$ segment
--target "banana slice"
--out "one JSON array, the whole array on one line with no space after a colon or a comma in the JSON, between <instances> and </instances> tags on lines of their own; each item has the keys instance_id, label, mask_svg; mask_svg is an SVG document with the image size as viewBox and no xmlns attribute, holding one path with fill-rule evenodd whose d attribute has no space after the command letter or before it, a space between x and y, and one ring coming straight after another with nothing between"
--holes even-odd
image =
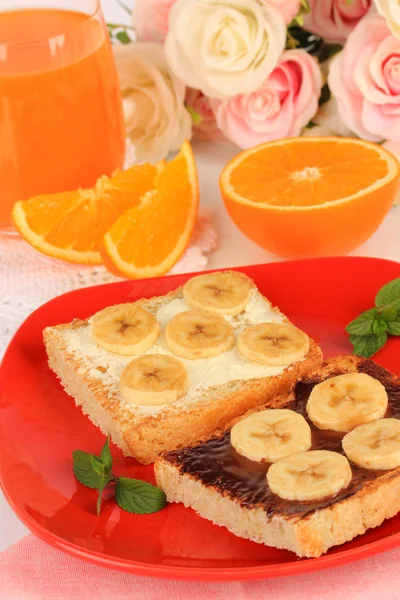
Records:
<instances>
[{"instance_id":1,"label":"banana slice","mask_svg":"<svg viewBox=\"0 0 400 600\"><path fill-rule=\"evenodd\" d=\"M307 501L316 500L335 495L341 490L348 486L352 478L352 472L347 458L337 453L324 450L318 450L291 455L271 465L267 473L267 480L271 491L280 497L288 500Z\"/></svg>"},{"instance_id":2,"label":"banana slice","mask_svg":"<svg viewBox=\"0 0 400 600\"><path fill-rule=\"evenodd\" d=\"M344 436L342 443L343 448L348 458L356 464L367 469L385 470L389 469L393 469L400 466L400 420L392 418L387 418L356 427L353 431Z\"/></svg>"},{"instance_id":3,"label":"banana slice","mask_svg":"<svg viewBox=\"0 0 400 600\"><path fill-rule=\"evenodd\" d=\"M292 454L307 451L311 446L311 430L304 417L294 411L283 409L272 409L255 413L235 424L231 431L231 442L236 451L250 460L259 462L264 461L273 463Z\"/></svg>"},{"instance_id":4,"label":"banana slice","mask_svg":"<svg viewBox=\"0 0 400 600\"><path fill-rule=\"evenodd\" d=\"M175 354L181 357L193 360L203 358L219 355L228 350L234 345L234 332L232 327L222 316L215 312L199 310L190 310L175 315L168 324L165 331L165 338L168 349Z\"/></svg>"},{"instance_id":5,"label":"banana slice","mask_svg":"<svg viewBox=\"0 0 400 600\"><path fill-rule=\"evenodd\" d=\"M186 369L182 362L174 358L167 355L155 354L148 354L133 360L126 366L121 375L120 380L120 389L124 399L130 403L137 405L154 405L171 404L180 398L186 393L188 386L188 377Z\"/></svg>"},{"instance_id":6,"label":"banana slice","mask_svg":"<svg viewBox=\"0 0 400 600\"><path fill-rule=\"evenodd\" d=\"M153 346L158 338L160 329L159 324L155 316L146 310L134 303L126 303L105 308L93 316L90 323L91 333L98 345L111 352L121 355L138 355L144 352Z\"/></svg>"},{"instance_id":7,"label":"banana slice","mask_svg":"<svg viewBox=\"0 0 400 600\"><path fill-rule=\"evenodd\" d=\"M293 326L289 325L269 322L249 326L238 335L238 350L249 360L255 362L269 365L286 366L292 363L300 360L307 354L309 347L309 340L306 334Z\"/></svg>"},{"instance_id":8,"label":"banana slice","mask_svg":"<svg viewBox=\"0 0 400 600\"><path fill-rule=\"evenodd\" d=\"M346 432L350 431L359 425L380 419L385 415L388 403L388 397L384 386L378 381L366 374L360 373L350 373L330 378L314 387L310 395L307 405L308 416L319 429Z\"/></svg>"},{"instance_id":9,"label":"banana slice","mask_svg":"<svg viewBox=\"0 0 400 600\"><path fill-rule=\"evenodd\" d=\"M244 310L250 298L253 287L251 282L244 276L238 273L228 272L220 272L218 273L206 274L195 277L191 279L184 285L183 292L184 298L192 308L213 310L226 315L236 316Z\"/></svg>"}]
</instances>

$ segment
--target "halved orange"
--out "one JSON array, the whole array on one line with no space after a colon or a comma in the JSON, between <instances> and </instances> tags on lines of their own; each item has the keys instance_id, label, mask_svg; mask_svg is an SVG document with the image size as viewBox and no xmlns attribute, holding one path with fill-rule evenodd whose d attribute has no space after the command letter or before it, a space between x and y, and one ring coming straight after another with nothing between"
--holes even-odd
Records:
<instances>
[{"instance_id":1,"label":"halved orange","mask_svg":"<svg viewBox=\"0 0 400 600\"><path fill-rule=\"evenodd\" d=\"M378 227L394 202L400 181L399 163L389 152L378 145L353 138L307 138L286 139L264 144L240 153L223 170L220 180L221 193L226 207L232 219L245 235L266 250L288 258L342 254L350 252L368 239Z\"/></svg>"},{"instance_id":2,"label":"halved orange","mask_svg":"<svg viewBox=\"0 0 400 600\"><path fill-rule=\"evenodd\" d=\"M194 228L198 212L199 192L196 164L190 144L184 141L179 153L155 178L155 189L144 195L140 204L124 213L104 236L104 261L107 267L121 276L132 278L159 276L168 272L184 253Z\"/></svg>"},{"instance_id":3,"label":"halved orange","mask_svg":"<svg viewBox=\"0 0 400 600\"><path fill-rule=\"evenodd\" d=\"M111 178L102 175L92 189L82 189L54 194L37 196L27 200L18 202L14 205L12 216L15 226L24 239L37 249L45 254L71 262L87 264L102 264L100 248L104 234L123 212L139 203L143 194L154 187L154 182L157 175L167 164L163 161L155 165L147 163L134 166L124 171L116 171Z\"/></svg>"}]
</instances>

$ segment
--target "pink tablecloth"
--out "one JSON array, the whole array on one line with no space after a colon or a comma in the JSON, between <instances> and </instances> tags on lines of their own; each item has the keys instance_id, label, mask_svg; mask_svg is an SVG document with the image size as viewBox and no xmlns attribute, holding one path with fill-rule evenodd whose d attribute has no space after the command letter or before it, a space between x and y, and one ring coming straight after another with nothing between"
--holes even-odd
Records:
<instances>
[{"instance_id":1,"label":"pink tablecloth","mask_svg":"<svg viewBox=\"0 0 400 600\"><path fill-rule=\"evenodd\" d=\"M169 581L139 577L130 574L120 573L94 566L63 554L30 535L0 554L0 600L195 600L313 600L391 600L400 599L400 548L354 564L314 574L256 582L206 583Z\"/></svg>"}]
</instances>

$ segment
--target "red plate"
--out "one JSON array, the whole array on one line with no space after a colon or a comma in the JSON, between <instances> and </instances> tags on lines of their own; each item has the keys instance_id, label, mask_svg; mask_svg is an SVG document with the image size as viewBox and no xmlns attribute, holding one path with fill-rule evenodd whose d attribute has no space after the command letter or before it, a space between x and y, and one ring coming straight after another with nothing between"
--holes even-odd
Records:
<instances>
[{"instance_id":1,"label":"red plate","mask_svg":"<svg viewBox=\"0 0 400 600\"><path fill-rule=\"evenodd\" d=\"M105 438L75 406L48 368L42 340L42 331L45 326L66 322L75 317L87 317L107 305L164 294L182 284L189 276L183 275L159 279L111 284L78 290L56 298L33 313L20 328L9 347L0 370L0 477L3 490L15 513L39 537L63 551L99 565L143 575L177 579L210 580L243 580L267 578L314 571L363 558L400 544L400 515L320 558L299 560L292 553L263 546L241 539L197 516L192 510L173 504L155 515L139 516L123 512L111 500L104 503L100 519L95 514L96 492L78 484L73 475L71 453L77 448L98 454ZM298 325L321 344L326 357L352 351L343 327L362 311L372 306L376 291L386 282L400 275L400 264L382 260L345 257L270 264L238 269L252 277L263 293ZM154 482L153 468L140 466L132 459L124 459L118 449L113 447L116 473ZM400 375L400 338L391 340L375 359L381 364Z\"/></svg>"}]
</instances>

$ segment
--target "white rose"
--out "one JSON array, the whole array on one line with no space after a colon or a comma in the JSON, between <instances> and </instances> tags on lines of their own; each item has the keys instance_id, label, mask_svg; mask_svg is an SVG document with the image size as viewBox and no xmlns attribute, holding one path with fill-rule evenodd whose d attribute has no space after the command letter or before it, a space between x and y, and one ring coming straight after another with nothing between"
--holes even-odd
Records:
<instances>
[{"instance_id":1,"label":"white rose","mask_svg":"<svg viewBox=\"0 0 400 600\"><path fill-rule=\"evenodd\" d=\"M331 131L331 135L343 137L354 137L354 134L346 126L341 119L338 112L337 102L335 98L331 97L329 101L323 104L317 114L313 119L319 126L323 126Z\"/></svg>"},{"instance_id":2,"label":"white rose","mask_svg":"<svg viewBox=\"0 0 400 600\"><path fill-rule=\"evenodd\" d=\"M354 135L341 120L338 112L336 99L333 96L328 102L324 103L316 114L312 119L314 126L310 128L305 128L302 133L303 136L322 137L340 136L341 137L354 137Z\"/></svg>"},{"instance_id":3,"label":"white rose","mask_svg":"<svg viewBox=\"0 0 400 600\"><path fill-rule=\"evenodd\" d=\"M177 150L185 139L191 139L192 120L184 105L186 88L170 70L166 61L163 48L159 43L134 43L125 45L113 46L122 93L126 133L134 146L137 160L155 162L167 156L170 151Z\"/></svg>"},{"instance_id":4,"label":"white rose","mask_svg":"<svg viewBox=\"0 0 400 600\"><path fill-rule=\"evenodd\" d=\"M376 7L385 19L394 36L400 39L400 0L374 0Z\"/></svg>"},{"instance_id":5,"label":"white rose","mask_svg":"<svg viewBox=\"0 0 400 600\"><path fill-rule=\"evenodd\" d=\"M171 8L169 19L169 30L165 44L167 60L175 74L188 86L202 91L204 95L221 100L239 94L248 94L260 88L277 63L284 49L286 40L286 28L283 16L276 8L266 4L261 4L256 0L178 0Z\"/></svg>"}]
</instances>

